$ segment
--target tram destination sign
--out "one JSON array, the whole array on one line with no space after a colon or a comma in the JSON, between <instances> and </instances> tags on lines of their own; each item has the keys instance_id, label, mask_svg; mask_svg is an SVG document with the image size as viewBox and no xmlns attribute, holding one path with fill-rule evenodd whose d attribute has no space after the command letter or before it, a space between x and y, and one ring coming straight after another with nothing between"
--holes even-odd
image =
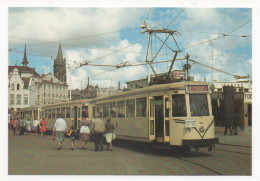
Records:
<instances>
[{"instance_id":1,"label":"tram destination sign","mask_svg":"<svg viewBox=\"0 0 260 181\"><path fill-rule=\"evenodd\" d=\"M209 92L209 86L207 85L187 85L186 87L186 91L189 92Z\"/></svg>"}]
</instances>

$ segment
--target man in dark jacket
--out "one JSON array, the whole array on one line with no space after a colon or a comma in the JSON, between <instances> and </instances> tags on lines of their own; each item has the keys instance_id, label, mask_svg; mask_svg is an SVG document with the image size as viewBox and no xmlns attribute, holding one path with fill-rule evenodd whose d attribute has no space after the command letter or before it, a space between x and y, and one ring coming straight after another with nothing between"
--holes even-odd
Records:
<instances>
[{"instance_id":1,"label":"man in dark jacket","mask_svg":"<svg viewBox=\"0 0 260 181\"><path fill-rule=\"evenodd\" d=\"M239 118L238 117L235 113L233 116L233 123L232 127L233 129L234 135L238 135Z\"/></svg>"},{"instance_id":2,"label":"man in dark jacket","mask_svg":"<svg viewBox=\"0 0 260 181\"><path fill-rule=\"evenodd\" d=\"M226 122L224 134L225 136L227 133L227 129L229 129L231 137L233 135L232 128L231 130L233 117L232 116L228 116L230 117L226 118Z\"/></svg>"},{"instance_id":3,"label":"man in dark jacket","mask_svg":"<svg viewBox=\"0 0 260 181\"><path fill-rule=\"evenodd\" d=\"M96 115L96 119L93 119L91 129L93 134L93 138L95 143L95 151L103 151L103 135L105 131L105 122L99 118L99 115Z\"/></svg>"}]
</instances>

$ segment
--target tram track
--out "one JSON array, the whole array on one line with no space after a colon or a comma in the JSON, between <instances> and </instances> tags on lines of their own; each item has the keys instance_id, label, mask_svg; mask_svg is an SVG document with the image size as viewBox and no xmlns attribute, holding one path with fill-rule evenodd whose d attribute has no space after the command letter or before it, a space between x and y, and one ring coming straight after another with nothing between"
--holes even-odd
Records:
<instances>
[{"instance_id":1,"label":"tram track","mask_svg":"<svg viewBox=\"0 0 260 181\"><path fill-rule=\"evenodd\" d=\"M211 168L200 163L185 159L180 156L180 153L175 152L175 151L168 148L169 147L162 148L164 147L157 147L155 146L147 147L144 145L135 145L133 148L131 144L121 144L116 146L122 147L128 149L146 154L150 160L153 161L159 162L169 167L174 169L180 173L182 175L186 175L187 173L179 167L176 165L176 161L173 159L181 160L179 161L185 162L194 166L196 166L205 170L211 174L216 175L224 175L218 171ZM184 153L186 156L189 156L188 153ZM168 160L163 158L163 157L167 157L169 159ZM192 156L194 155L189 155Z\"/></svg>"}]
</instances>

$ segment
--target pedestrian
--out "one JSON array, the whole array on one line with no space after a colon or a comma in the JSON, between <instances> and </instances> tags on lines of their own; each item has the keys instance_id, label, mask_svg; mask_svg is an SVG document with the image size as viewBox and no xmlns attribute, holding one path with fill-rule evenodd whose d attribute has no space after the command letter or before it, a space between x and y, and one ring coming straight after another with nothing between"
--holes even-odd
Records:
<instances>
[{"instance_id":1,"label":"pedestrian","mask_svg":"<svg viewBox=\"0 0 260 181\"><path fill-rule=\"evenodd\" d=\"M36 118L33 122L33 132L34 130L37 135L38 133L38 124L39 124L37 119Z\"/></svg>"},{"instance_id":2,"label":"pedestrian","mask_svg":"<svg viewBox=\"0 0 260 181\"><path fill-rule=\"evenodd\" d=\"M232 119L234 118L230 117L232 118L228 117L226 120L226 122L224 134L225 136L227 133L227 129L229 129L231 137L233 135L232 128Z\"/></svg>"},{"instance_id":3,"label":"pedestrian","mask_svg":"<svg viewBox=\"0 0 260 181\"><path fill-rule=\"evenodd\" d=\"M24 135L25 122L24 121L23 117L21 117L19 123L19 135Z\"/></svg>"},{"instance_id":4,"label":"pedestrian","mask_svg":"<svg viewBox=\"0 0 260 181\"><path fill-rule=\"evenodd\" d=\"M41 137L42 136L44 136L46 131L46 127L47 123L45 119L43 118L41 122L40 123L41 128L40 126Z\"/></svg>"},{"instance_id":5,"label":"pedestrian","mask_svg":"<svg viewBox=\"0 0 260 181\"><path fill-rule=\"evenodd\" d=\"M25 121L27 135L29 135L29 134L31 130L31 122L29 117L26 122Z\"/></svg>"},{"instance_id":6,"label":"pedestrian","mask_svg":"<svg viewBox=\"0 0 260 181\"><path fill-rule=\"evenodd\" d=\"M8 116L8 130L12 129L11 128L11 123L10 125L11 119L11 117L9 113Z\"/></svg>"},{"instance_id":7,"label":"pedestrian","mask_svg":"<svg viewBox=\"0 0 260 181\"><path fill-rule=\"evenodd\" d=\"M79 137L81 145L83 150L86 149L87 149L87 144L90 139L90 131L89 127L90 125L90 121L86 118L87 116L86 112L82 112L82 120L81 120L79 125L80 127L80 132Z\"/></svg>"},{"instance_id":8,"label":"pedestrian","mask_svg":"<svg viewBox=\"0 0 260 181\"><path fill-rule=\"evenodd\" d=\"M18 121L19 118L15 115L14 119L13 128L13 134L16 135L18 134L18 124L19 126Z\"/></svg>"},{"instance_id":9,"label":"pedestrian","mask_svg":"<svg viewBox=\"0 0 260 181\"><path fill-rule=\"evenodd\" d=\"M234 135L238 135L239 118L238 117L234 112L233 117L233 124L232 128L233 128Z\"/></svg>"},{"instance_id":10,"label":"pedestrian","mask_svg":"<svg viewBox=\"0 0 260 181\"><path fill-rule=\"evenodd\" d=\"M53 130L53 135L55 132L55 139L57 142L59 147L59 151L62 147L62 141L63 141L65 136L65 132L67 132L68 131L66 122L63 118L63 114L60 114L58 119L55 122Z\"/></svg>"},{"instance_id":11,"label":"pedestrian","mask_svg":"<svg viewBox=\"0 0 260 181\"><path fill-rule=\"evenodd\" d=\"M11 118L10 122L11 130L14 130L14 126L13 128L14 122L14 115L12 115Z\"/></svg>"},{"instance_id":12,"label":"pedestrian","mask_svg":"<svg viewBox=\"0 0 260 181\"><path fill-rule=\"evenodd\" d=\"M77 132L74 126L72 124L70 132L66 134L70 137L70 138L72 142L71 143L71 150L74 150L74 144L76 133Z\"/></svg>"},{"instance_id":13,"label":"pedestrian","mask_svg":"<svg viewBox=\"0 0 260 181\"><path fill-rule=\"evenodd\" d=\"M112 140L114 132L115 127L114 126L111 122L111 118L107 118L107 123L105 124L106 132L105 136L106 138L107 146L107 150L111 150L111 151L113 150L112 145Z\"/></svg>"},{"instance_id":14,"label":"pedestrian","mask_svg":"<svg viewBox=\"0 0 260 181\"><path fill-rule=\"evenodd\" d=\"M96 118L97 119L93 119L92 123L91 130L93 134L93 138L95 143L95 151L103 151L103 135L105 131L105 122L99 118L99 116L97 113Z\"/></svg>"}]
</instances>

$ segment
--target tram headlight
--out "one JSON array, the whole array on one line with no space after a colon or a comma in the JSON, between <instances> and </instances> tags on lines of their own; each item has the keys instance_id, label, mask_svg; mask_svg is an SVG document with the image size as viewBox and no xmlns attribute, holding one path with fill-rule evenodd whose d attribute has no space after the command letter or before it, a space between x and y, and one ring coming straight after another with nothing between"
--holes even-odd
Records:
<instances>
[{"instance_id":1,"label":"tram headlight","mask_svg":"<svg viewBox=\"0 0 260 181\"><path fill-rule=\"evenodd\" d=\"M201 133L204 132L205 129L204 126L201 126L199 129L199 130Z\"/></svg>"}]
</instances>

